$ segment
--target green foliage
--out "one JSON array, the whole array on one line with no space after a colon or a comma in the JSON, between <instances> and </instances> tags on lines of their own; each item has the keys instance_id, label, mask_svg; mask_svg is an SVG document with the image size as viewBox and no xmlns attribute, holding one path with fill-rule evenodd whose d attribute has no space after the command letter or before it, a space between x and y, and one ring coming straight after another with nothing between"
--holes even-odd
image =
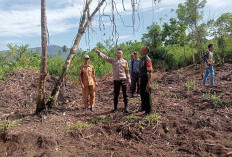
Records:
<instances>
[{"instance_id":1,"label":"green foliage","mask_svg":"<svg viewBox=\"0 0 232 157\"><path fill-rule=\"evenodd\" d=\"M140 103L140 102L139 98L133 98L129 99L128 103L130 104L139 103Z\"/></svg>"},{"instance_id":2,"label":"green foliage","mask_svg":"<svg viewBox=\"0 0 232 157\"><path fill-rule=\"evenodd\" d=\"M159 85L158 82L154 81L156 82L153 82L152 87L154 88L158 88Z\"/></svg>"},{"instance_id":3,"label":"green foliage","mask_svg":"<svg viewBox=\"0 0 232 157\"><path fill-rule=\"evenodd\" d=\"M198 88L198 84L197 86L196 80L188 80L184 85L184 86L188 91L197 89Z\"/></svg>"},{"instance_id":4,"label":"green foliage","mask_svg":"<svg viewBox=\"0 0 232 157\"><path fill-rule=\"evenodd\" d=\"M67 128L69 130L77 130L81 136L82 134L82 130L87 128L91 126L92 125L87 124L83 122L78 122L72 125L68 125Z\"/></svg>"},{"instance_id":5,"label":"green foliage","mask_svg":"<svg viewBox=\"0 0 232 157\"><path fill-rule=\"evenodd\" d=\"M94 117L87 118L88 121L93 124L103 124L108 123L114 118L110 117L96 116L92 116Z\"/></svg>"},{"instance_id":6,"label":"green foliage","mask_svg":"<svg viewBox=\"0 0 232 157\"><path fill-rule=\"evenodd\" d=\"M19 124L22 122L19 120L15 120L11 121L9 120L5 120L1 122L0 125L0 135L2 133L6 133L10 127L16 127L22 124Z\"/></svg>"},{"instance_id":7,"label":"green foliage","mask_svg":"<svg viewBox=\"0 0 232 157\"><path fill-rule=\"evenodd\" d=\"M161 117L158 113L154 113L152 114L151 114L146 117L145 118L146 122L147 120L147 125L150 126L155 125L153 124L158 125L159 121L161 118Z\"/></svg>"},{"instance_id":8,"label":"green foliage","mask_svg":"<svg viewBox=\"0 0 232 157\"><path fill-rule=\"evenodd\" d=\"M216 107L220 107L218 108L225 107L226 106L226 102L225 104L222 99L224 95L226 94L222 93L218 95L217 96L216 92L213 93L215 94L207 93L203 95L203 99L206 100L211 101L215 108Z\"/></svg>"},{"instance_id":9,"label":"green foliage","mask_svg":"<svg viewBox=\"0 0 232 157\"><path fill-rule=\"evenodd\" d=\"M140 117L138 117L132 114L133 115L130 115L126 117L128 121L129 120L136 119L140 119Z\"/></svg>"}]
</instances>

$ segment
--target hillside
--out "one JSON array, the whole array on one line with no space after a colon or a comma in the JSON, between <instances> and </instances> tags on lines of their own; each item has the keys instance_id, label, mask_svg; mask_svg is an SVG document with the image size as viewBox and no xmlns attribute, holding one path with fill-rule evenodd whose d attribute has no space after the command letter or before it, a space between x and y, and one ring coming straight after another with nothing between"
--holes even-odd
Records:
<instances>
[{"instance_id":1,"label":"hillside","mask_svg":"<svg viewBox=\"0 0 232 157\"><path fill-rule=\"evenodd\" d=\"M53 56L51 55L55 55L58 54L59 50L62 50L62 47L57 45L48 45L47 48L47 54ZM42 53L42 48L40 47L37 47L33 48L29 48L29 50L36 50L40 53ZM65 60L66 59L70 50L69 47L67 52L62 52L62 56ZM7 50L3 50L5 51L0 51L0 53L5 53L9 51Z\"/></svg>"},{"instance_id":2,"label":"hillside","mask_svg":"<svg viewBox=\"0 0 232 157\"><path fill-rule=\"evenodd\" d=\"M198 156L210 156L227 157L232 156L232 64L225 64L224 66L215 68L216 76L216 87L202 87L199 68L195 65L177 71L165 72L157 72L153 73L153 113L149 116L143 116L138 110L140 105L139 98L130 99L130 114L124 114L122 111L123 106L122 101L122 96L120 97L119 112L115 113L110 112L113 106L113 89L112 76L109 74L98 80L99 84L97 88L96 105L96 112L83 111L82 99L80 87L75 85L68 81L63 85L58 99L58 103L49 115L41 118L33 115L36 99L39 72L29 69L24 69L12 72L6 76L5 81L0 82L0 116L2 123L6 118L11 125L6 134L1 134L0 151L0 156L50 157L59 156L61 157L88 156L100 157L105 156L120 157L129 156L150 156L154 157L159 156L172 157L179 156L183 157ZM47 91L51 91L57 78L48 76Z\"/></svg>"}]
</instances>

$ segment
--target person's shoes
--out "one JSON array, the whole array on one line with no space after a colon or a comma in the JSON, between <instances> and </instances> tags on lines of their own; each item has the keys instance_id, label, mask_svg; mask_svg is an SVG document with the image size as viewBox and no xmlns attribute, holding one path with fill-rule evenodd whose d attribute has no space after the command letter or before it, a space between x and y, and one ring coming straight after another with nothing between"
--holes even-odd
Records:
<instances>
[{"instance_id":1,"label":"person's shoes","mask_svg":"<svg viewBox=\"0 0 232 157\"><path fill-rule=\"evenodd\" d=\"M137 97L140 97L140 94L137 94Z\"/></svg>"},{"instance_id":2,"label":"person's shoes","mask_svg":"<svg viewBox=\"0 0 232 157\"><path fill-rule=\"evenodd\" d=\"M84 111L87 111L89 109L86 107L85 106Z\"/></svg>"},{"instance_id":3,"label":"person's shoes","mask_svg":"<svg viewBox=\"0 0 232 157\"><path fill-rule=\"evenodd\" d=\"M142 116L146 116L151 114L151 112L146 112L142 114Z\"/></svg>"},{"instance_id":4,"label":"person's shoes","mask_svg":"<svg viewBox=\"0 0 232 157\"><path fill-rule=\"evenodd\" d=\"M94 107L91 107L90 109L93 113L95 109L94 108Z\"/></svg>"},{"instance_id":5,"label":"person's shoes","mask_svg":"<svg viewBox=\"0 0 232 157\"><path fill-rule=\"evenodd\" d=\"M113 109L112 112L112 113L116 113L117 111L117 109Z\"/></svg>"},{"instance_id":6,"label":"person's shoes","mask_svg":"<svg viewBox=\"0 0 232 157\"><path fill-rule=\"evenodd\" d=\"M139 112L142 112L146 110L141 108L140 107Z\"/></svg>"},{"instance_id":7,"label":"person's shoes","mask_svg":"<svg viewBox=\"0 0 232 157\"><path fill-rule=\"evenodd\" d=\"M124 109L125 114L126 113L129 113L128 107L127 105Z\"/></svg>"}]
</instances>

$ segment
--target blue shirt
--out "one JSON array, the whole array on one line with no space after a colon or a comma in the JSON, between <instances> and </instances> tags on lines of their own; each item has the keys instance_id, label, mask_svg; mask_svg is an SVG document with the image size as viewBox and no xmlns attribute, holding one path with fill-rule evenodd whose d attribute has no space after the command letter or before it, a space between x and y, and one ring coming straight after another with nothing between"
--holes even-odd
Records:
<instances>
[{"instance_id":1,"label":"blue shirt","mask_svg":"<svg viewBox=\"0 0 232 157\"><path fill-rule=\"evenodd\" d=\"M139 59L137 60L133 60L132 64L133 62L133 68L132 72L135 73L139 73L140 69L140 60ZM131 66L132 68L132 65Z\"/></svg>"}]
</instances>

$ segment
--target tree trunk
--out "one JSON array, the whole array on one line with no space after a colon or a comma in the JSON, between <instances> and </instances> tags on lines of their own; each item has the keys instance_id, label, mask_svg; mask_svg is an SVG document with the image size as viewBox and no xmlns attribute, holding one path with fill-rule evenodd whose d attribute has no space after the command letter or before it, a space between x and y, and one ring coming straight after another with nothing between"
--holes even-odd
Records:
<instances>
[{"instance_id":1,"label":"tree trunk","mask_svg":"<svg viewBox=\"0 0 232 157\"><path fill-rule=\"evenodd\" d=\"M36 109L36 113L39 113L45 110L46 109L45 104L45 86L47 71L47 26L46 9L46 0L41 0L41 32L42 54L41 65L39 81L38 97L37 102Z\"/></svg>"},{"instance_id":2,"label":"tree trunk","mask_svg":"<svg viewBox=\"0 0 232 157\"><path fill-rule=\"evenodd\" d=\"M52 92L46 105L47 105L50 110L53 107L57 100L59 94L60 88L62 84L70 66L72 60L79 46L80 41L85 31L88 27L96 13L97 13L103 4L106 0L101 0L97 7L96 8L90 16L89 15L89 6L91 2L91 1L86 2L85 8L83 12L83 15L80 22L77 37L76 35L75 41L71 49L67 59L66 60L64 65L63 68L62 72ZM88 16L86 22L86 15Z\"/></svg>"},{"instance_id":3,"label":"tree trunk","mask_svg":"<svg viewBox=\"0 0 232 157\"><path fill-rule=\"evenodd\" d=\"M201 69L201 75L203 79L204 71L204 66L203 57L202 59L203 55L204 52L203 51L202 41L198 27L195 21L194 26L195 24L196 34L199 42L200 48L200 53L201 51L200 55L201 53L200 57Z\"/></svg>"},{"instance_id":4,"label":"tree trunk","mask_svg":"<svg viewBox=\"0 0 232 157\"><path fill-rule=\"evenodd\" d=\"M195 57L193 49L194 39L193 41L194 37L193 30L192 31L192 41L191 45L192 55L192 59L194 65L195 63Z\"/></svg>"},{"instance_id":5,"label":"tree trunk","mask_svg":"<svg viewBox=\"0 0 232 157\"><path fill-rule=\"evenodd\" d=\"M184 43L184 66L188 65L186 63L186 53L185 40Z\"/></svg>"}]
</instances>

